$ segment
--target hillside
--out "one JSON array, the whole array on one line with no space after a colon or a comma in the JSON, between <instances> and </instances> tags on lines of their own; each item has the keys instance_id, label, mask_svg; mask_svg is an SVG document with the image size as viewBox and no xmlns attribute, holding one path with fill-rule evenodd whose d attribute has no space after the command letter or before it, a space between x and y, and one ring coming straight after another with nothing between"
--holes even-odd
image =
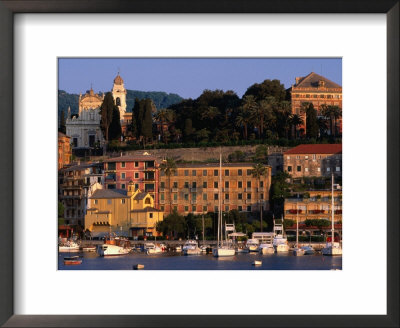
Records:
<instances>
[{"instance_id":1,"label":"hillside","mask_svg":"<svg viewBox=\"0 0 400 328\"><path fill-rule=\"evenodd\" d=\"M166 108L172 105L180 102L183 98L176 94L169 94L165 92L153 91L148 92L135 90L127 90L127 112L131 112L134 105L135 98L142 99L148 98L152 99L157 108L157 109ZM68 107L71 107L71 113L74 114L78 113L78 106L79 94L70 94L63 90L58 90L58 114L60 117L61 110L64 110L66 116Z\"/></svg>"}]
</instances>

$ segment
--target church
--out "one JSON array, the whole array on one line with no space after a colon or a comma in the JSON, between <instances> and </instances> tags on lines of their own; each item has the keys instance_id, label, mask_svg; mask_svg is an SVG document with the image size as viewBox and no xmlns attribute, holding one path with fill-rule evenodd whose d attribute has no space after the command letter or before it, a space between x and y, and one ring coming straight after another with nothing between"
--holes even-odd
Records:
<instances>
[{"instance_id":1,"label":"church","mask_svg":"<svg viewBox=\"0 0 400 328\"><path fill-rule=\"evenodd\" d=\"M71 111L69 107L66 123L66 135L70 137L73 150L84 149L103 148L105 144L104 137L100 125L101 117L100 112L100 108L104 98L104 94L95 94L92 88L85 95L79 94L79 110L78 115L71 115ZM112 91L114 102L120 111L121 125L123 128L123 132L126 124L131 118L131 113L126 113L126 96L127 92L124 86L123 80L118 73L114 80Z\"/></svg>"}]
</instances>

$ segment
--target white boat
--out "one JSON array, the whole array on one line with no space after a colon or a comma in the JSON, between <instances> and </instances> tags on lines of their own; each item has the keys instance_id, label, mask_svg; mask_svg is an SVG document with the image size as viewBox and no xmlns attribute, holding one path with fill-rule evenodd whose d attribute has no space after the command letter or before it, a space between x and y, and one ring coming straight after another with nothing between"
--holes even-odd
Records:
<instances>
[{"instance_id":1,"label":"white boat","mask_svg":"<svg viewBox=\"0 0 400 328\"><path fill-rule=\"evenodd\" d=\"M247 247L243 246L238 246L236 249L236 253L249 253L249 249Z\"/></svg>"},{"instance_id":2,"label":"white boat","mask_svg":"<svg viewBox=\"0 0 400 328\"><path fill-rule=\"evenodd\" d=\"M254 261L253 261L252 265L257 266L261 266L262 265L262 261L256 260Z\"/></svg>"},{"instance_id":3,"label":"white boat","mask_svg":"<svg viewBox=\"0 0 400 328\"><path fill-rule=\"evenodd\" d=\"M163 252L162 248L158 246L153 243L146 243L144 246L144 251L148 254L156 254L161 253Z\"/></svg>"},{"instance_id":4,"label":"white boat","mask_svg":"<svg viewBox=\"0 0 400 328\"><path fill-rule=\"evenodd\" d=\"M276 251L275 250L272 244L260 244L258 249L259 253L264 255L267 254L272 254Z\"/></svg>"},{"instance_id":5,"label":"white boat","mask_svg":"<svg viewBox=\"0 0 400 328\"><path fill-rule=\"evenodd\" d=\"M202 251L201 250L198 246L198 245L197 241L193 240L187 240L182 249L185 256L186 255L200 255Z\"/></svg>"},{"instance_id":6,"label":"white boat","mask_svg":"<svg viewBox=\"0 0 400 328\"><path fill-rule=\"evenodd\" d=\"M68 241L64 243L59 245L59 252L63 253L68 252L66 253L73 252L79 252L80 248L79 244L72 240L68 240Z\"/></svg>"},{"instance_id":7,"label":"white boat","mask_svg":"<svg viewBox=\"0 0 400 328\"><path fill-rule=\"evenodd\" d=\"M105 239L105 243L101 245L98 245L97 249L97 253L101 256L116 256L125 255L131 252L131 248L130 244L128 240L123 238L112 236L111 234Z\"/></svg>"},{"instance_id":8,"label":"white boat","mask_svg":"<svg viewBox=\"0 0 400 328\"><path fill-rule=\"evenodd\" d=\"M215 248L213 248L212 252L214 257L223 257L234 256L235 254L235 249L230 245L223 245L222 230L222 194L221 190L222 184L222 154L220 150L220 155L219 178L219 198L218 196L219 203L218 210L219 208L218 217L218 223L217 240L217 244Z\"/></svg>"},{"instance_id":9,"label":"white boat","mask_svg":"<svg viewBox=\"0 0 400 328\"><path fill-rule=\"evenodd\" d=\"M342 254L342 248L340 244L340 243L334 241L334 190L333 192L334 184L334 176L332 173L332 178L331 183L332 187L331 200L332 198L331 211L331 219L332 223L331 238L331 242L326 243L325 247L321 250L322 255L333 256L341 256Z\"/></svg>"},{"instance_id":10,"label":"white boat","mask_svg":"<svg viewBox=\"0 0 400 328\"><path fill-rule=\"evenodd\" d=\"M248 240L247 241L246 246L249 250L249 252L257 252L259 249L259 243L258 239L250 239Z\"/></svg>"},{"instance_id":11,"label":"white boat","mask_svg":"<svg viewBox=\"0 0 400 328\"><path fill-rule=\"evenodd\" d=\"M298 206L296 202L296 246L293 251L294 256L303 256L305 253L304 249L300 248L299 249L298 238Z\"/></svg>"},{"instance_id":12,"label":"white boat","mask_svg":"<svg viewBox=\"0 0 400 328\"><path fill-rule=\"evenodd\" d=\"M181 246L177 246L176 248L175 246L175 251L178 252L182 252L182 247Z\"/></svg>"},{"instance_id":13,"label":"white boat","mask_svg":"<svg viewBox=\"0 0 400 328\"><path fill-rule=\"evenodd\" d=\"M276 252L279 253L283 252L284 253L289 252L289 246L287 240L284 236L283 219L282 217L282 222L277 224L274 218L274 232L273 245L275 249Z\"/></svg>"},{"instance_id":14,"label":"white boat","mask_svg":"<svg viewBox=\"0 0 400 328\"><path fill-rule=\"evenodd\" d=\"M306 246L303 246L300 248L304 250L304 255L314 255L315 253L315 252L314 248L310 245Z\"/></svg>"}]
</instances>

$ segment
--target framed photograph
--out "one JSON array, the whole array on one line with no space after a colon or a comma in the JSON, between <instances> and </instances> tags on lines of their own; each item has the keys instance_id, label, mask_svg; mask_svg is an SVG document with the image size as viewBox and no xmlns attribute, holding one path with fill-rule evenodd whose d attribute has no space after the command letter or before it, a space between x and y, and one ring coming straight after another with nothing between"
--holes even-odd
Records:
<instances>
[{"instance_id":1,"label":"framed photograph","mask_svg":"<svg viewBox=\"0 0 400 328\"><path fill-rule=\"evenodd\" d=\"M191 326L376 326L398 326L398 238L399 106L398 85L399 1L339 4L331 1L303 3L296 1L263 3L234 1L227 3L186 4L182 2L94 1L89 4L66 1L0 1L1 38L2 166L1 275L0 323L6 326Z\"/></svg>"}]
</instances>

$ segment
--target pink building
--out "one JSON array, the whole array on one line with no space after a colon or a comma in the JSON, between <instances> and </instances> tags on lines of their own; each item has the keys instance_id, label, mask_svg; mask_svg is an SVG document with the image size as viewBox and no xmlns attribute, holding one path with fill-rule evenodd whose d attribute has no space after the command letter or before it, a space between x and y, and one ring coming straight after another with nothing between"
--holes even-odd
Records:
<instances>
[{"instance_id":1,"label":"pink building","mask_svg":"<svg viewBox=\"0 0 400 328\"><path fill-rule=\"evenodd\" d=\"M142 191L148 192L154 199L156 208L158 208L159 202L158 187L159 174L157 158L144 152L144 155L122 156L108 159L104 161L105 185L105 189L119 189L126 190L129 183L131 180L135 185L135 189L139 189Z\"/></svg>"}]
</instances>

